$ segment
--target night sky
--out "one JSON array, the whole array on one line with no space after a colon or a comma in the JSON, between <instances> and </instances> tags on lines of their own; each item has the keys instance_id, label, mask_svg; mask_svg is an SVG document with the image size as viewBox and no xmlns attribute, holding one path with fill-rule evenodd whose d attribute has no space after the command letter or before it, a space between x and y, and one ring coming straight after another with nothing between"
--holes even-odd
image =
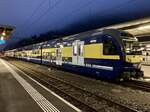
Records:
<instances>
[{"instance_id":1,"label":"night sky","mask_svg":"<svg viewBox=\"0 0 150 112\"><path fill-rule=\"evenodd\" d=\"M45 32L50 31L58 31L67 34L75 33L102 27L127 21L141 18L150 16L150 0L1 0L0 3L0 24L16 26L16 30L11 39L10 42L34 35L38 35Z\"/></svg>"}]
</instances>

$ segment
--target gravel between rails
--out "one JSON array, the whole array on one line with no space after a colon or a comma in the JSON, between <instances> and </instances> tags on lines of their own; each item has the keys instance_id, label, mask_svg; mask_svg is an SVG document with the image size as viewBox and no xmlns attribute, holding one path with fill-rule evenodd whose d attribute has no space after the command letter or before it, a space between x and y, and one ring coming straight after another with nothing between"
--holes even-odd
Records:
<instances>
[{"instance_id":1,"label":"gravel between rails","mask_svg":"<svg viewBox=\"0 0 150 112\"><path fill-rule=\"evenodd\" d=\"M29 74L33 77L37 79L41 82L41 81L43 82L51 85L51 87L54 86L57 91L59 87L59 91L63 91L63 93L68 94L75 99L77 99L79 104L79 100L81 102L88 107L88 110L84 108L84 112L85 111L89 112L89 110L93 112L94 111L105 112L137 112L137 110L131 108L121 104L114 102L111 101L107 99L94 94L80 88L76 86L63 81L59 79L54 78L44 74L45 73L40 72L36 70L32 67L32 68L22 64L23 65L19 64L19 67L17 64L16 66L25 71L28 71L28 75ZM81 104L80 107L81 109ZM83 110L83 105L82 108ZM93 111L92 110L93 108Z\"/></svg>"},{"instance_id":2,"label":"gravel between rails","mask_svg":"<svg viewBox=\"0 0 150 112\"><path fill-rule=\"evenodd\" d=\"M137 89L145 91L150 92L150 82L148 82L137 80L130 80L132 81L129 81L122 83L123 86L132 87L130 88Z\"/></svg>"}]
</instances>

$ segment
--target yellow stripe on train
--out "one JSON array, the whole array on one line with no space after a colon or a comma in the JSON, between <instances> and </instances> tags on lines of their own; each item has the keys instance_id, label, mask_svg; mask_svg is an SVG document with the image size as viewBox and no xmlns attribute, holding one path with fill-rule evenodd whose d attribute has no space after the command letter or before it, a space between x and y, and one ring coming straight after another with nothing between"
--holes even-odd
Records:
<instances>
[{"instance_id":1,"label":"yellow stripe on train","mask_svg":"<svg viewBox=\"0 0 150 112\"><path fill-rule=\"evenodd\" d=\"M72 57L73 56L72 53L72 47L65 47L63 48L62 49L62 57Z\"/></svg>"},{"instance_id":2,"label":"yellow stripe on train","mask_svg":"<svg viewBox=\"0 0 150 112\"><path fill-rule=\"evenodd\" d=\"M142 61L143 59L142 55L126 55L126 61L132 63L138 63Z\"/></svg>"},{"instance_id":3,"label":"yellow stripe on train","mask_svg":"<svg viewBox=\"0 0 150 112\"><path fill-rule=\"evenodd\" d=\"M119 60L120 58L120 56L118 55L103 55L103 44L101 43L97 43L99 44L93 44L85 45L84 48L84 57L87 58L102 59L112 59Z\"/></svg>"}]
</instances>

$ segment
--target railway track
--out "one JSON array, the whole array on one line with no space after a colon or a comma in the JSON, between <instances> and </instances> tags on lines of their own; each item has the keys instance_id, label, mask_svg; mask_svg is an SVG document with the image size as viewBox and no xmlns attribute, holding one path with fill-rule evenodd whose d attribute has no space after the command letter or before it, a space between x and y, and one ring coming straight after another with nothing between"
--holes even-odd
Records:
<instances>
[{"instance_id":1,"label":"railway track","mask_svg":"<svg viewBox=\"0 0 150 112\"><path fill-rule=\"evenodd\" d=\"M73 104L82 110L86 112L138 112L138 110L136 110L125 105L115 102L112 101L98 95L92 93L84 89L77 86L71 84L63 80L56 78L53 77L49 75L47 75L39 70L34 70L36 69L30 66L26 66L25 64L14 64L13 62L14 65L41 83L55 92L59 95Z\"/></svg>"},{"instance_id":2,"label":"railway track","mask_svg":"<svg viewBox=\"0 0 150 112\"><path fill-rule=\"evenodd\" d=\"M140 90L148 92L150 92L150 83L148 82L136 80L130 80L132 81L128 81L121 84L122 85L127 87L131 87L131 88Z\"/></svg>"}]
</instances>

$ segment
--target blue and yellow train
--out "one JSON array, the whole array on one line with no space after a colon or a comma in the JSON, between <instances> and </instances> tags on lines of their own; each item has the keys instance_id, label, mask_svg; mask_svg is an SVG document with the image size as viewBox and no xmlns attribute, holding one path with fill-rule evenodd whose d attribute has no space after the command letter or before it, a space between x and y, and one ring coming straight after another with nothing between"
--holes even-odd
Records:
<instances>
[{"instance_id":1,"label":"blue and yellow train","mask_svg":"<svg viewBox=\"0 0 150 112\"><path fill-rule=\"evenodd\" d=\"M22 47L24 48L15 49L10 51L6 51L5 55L14 57L38 63L60 67L64 69L82 73L96 77L106 79L114 80L118 79L120 80L134 78L138 78L143 77L143 73L141 70L141 65L142 57L141 52L138 47L138 40L132 35L130 33L119 30L111 29L100 30L102 31L95 30L86 32L57 39L44 42L28 46Z\"/></svg>"}]
</instances>

